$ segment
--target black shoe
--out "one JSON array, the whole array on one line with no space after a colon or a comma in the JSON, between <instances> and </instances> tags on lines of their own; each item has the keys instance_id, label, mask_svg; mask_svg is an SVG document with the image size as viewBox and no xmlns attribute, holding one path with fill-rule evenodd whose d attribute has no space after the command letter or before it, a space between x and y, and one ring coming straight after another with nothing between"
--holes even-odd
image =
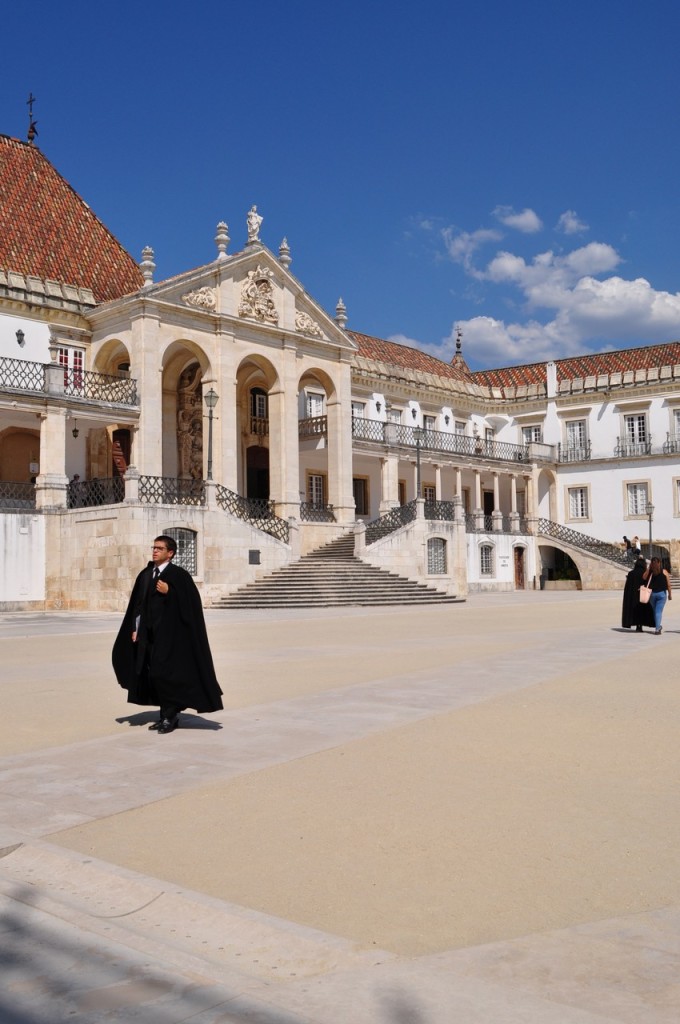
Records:
<instances>
[{"instance_id":1,"label":"black shoe","mask_svg":"<svg viewBox=\"0 0 680 1024\"><path fill-rule=\"evenodd\" d=\"M162 723L162 722L161 718L148 726L149 731L154 731L159 730Z\"/></svg>"},{"instance_id":2,"label":"black shoe","mask_svg":"<svg viewBox=\"0 0 680 1024\"><path fill-rule=\"evenodd\" d=\"M642 626L641 625L637 625L639 626L636 626L636 632L643 632ZM149 728L157 728L157 726L152 726Z\"/></svg>"},{"instance_id":3,"label":"black shoe","mask_svg":"<svg viewBox=\"0 0 680 1024\"><path fill-rule=\"evenodd\" d=\"M159 734L166 734L175 730L179 724L179 718L177 715L175 718L169 719L163 719L159 724L157 730Z\"/></svg>"}]
</instances>

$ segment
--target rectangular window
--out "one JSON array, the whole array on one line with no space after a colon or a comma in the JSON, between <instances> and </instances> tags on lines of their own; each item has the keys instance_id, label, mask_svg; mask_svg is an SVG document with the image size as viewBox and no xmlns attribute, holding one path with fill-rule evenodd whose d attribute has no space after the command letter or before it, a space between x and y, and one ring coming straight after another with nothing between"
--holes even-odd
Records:
<instances>
[{"instance_id":1,"label":"rectangular window","mask_svg":"<svg viewBox=\"0 0 680 1024\"><path fill-rule=\"evenodd\" d=\"M466 422L462 421L455 421L454 432L459 435L465 435Z\"/></svg>"},{"instance_id":2,"label":"rectangular window","mask_svg":"<svg viewBox=\"0 0 680 1024\"><path fill-rule=\"evenodd\" d=\"M422 495L426 502L436 502L436 490L434 486L430 485L424 484L422 490L423 488L423 495Z\"/></svg>"},{"instance_id":3,"label":"rectangular window","mask_svg":"<svg viewBox=\"0 0 680 1024\"><path fill-rule=\"evenodd\" d=\"M493 547L490 545L482 545L480 549L480 573L484 576L493 576Z\"/></svg>"},{"instance_id":4,"label":"rectangular window","mask_svg":"<svg viewBox=\"0 0 680 1024\"><path fill-rule=\"evenodd\" d=\"M252 392L253 414L256 418L267 419L267 395L257 392Z\"/></svg>"},{"instance_id":5,"label":"rectangular window","mask_svg":"<svg viewBox=\"0 0 680 1024\"><path fill-rule=\"evenodd\" d=\"M355 477L353 480L353 493L355 504L355 510L357 516L369 516L368 485L368 479L364 477Z\"/></svg>"},{"instance_id":6,"label":"rectangular window","mask_svg":"<svg viewBox=\"0 0 680 1024\"><path fill-rule=\"evenodd\" d=\"M307 393L307 417L318 417L323 415L324 401L324 396L321 394L309 392L311 393Z\"/></svg>"},{"instance_id":7,"label":"rectangular window","mask_svg":"<svg viewBox=\"0 0 680 1024\"><path fill-rule=\"evenodd\" d=\"M401 423L402 413L401 409L390 408L387 413L387 418L388 422L400 424Z\"/></svg>"},{"instance_id":8,"label":"rectangular window","mask_svg":"<svg viewBox=\"0 0 680 1024\"><path fill-rule=\"evenodd\" d=\"M645 413L639 413L624 416L626 440L629 444L645 444L647 440L647 418Z\"/></svg>"},{"instance_id":9,"label":"rectangular window","mask_svg":"<svg viewBox=\"0 0 680 1024\"><path fill-rule=\"evenodd\" d=\"M643 516L647 514L648 495L648 485L645 483L632 483L627 485L627 514L630 516Z\"/></svg>"},{"instance_id":10,"label":"rectangular window","mask_svg":"<svg viewBox=\"0 0 680 1024\"><path fill-rule=\"evenodd\" d=\"M570 519L589 518L587 487L573 487L568 489L569 501L569 515Z\"/></svg>"},{"instance_id":11,"label":"rectangular window","mask_svg":"<svg viewBox=\"0 0 680 1024\"><path fill-rule=\"evenodd\" d=\"M67 391L72 393L72 389L77 391L82 389L84 381L84 350L65 347L58 348L58 362L64 371L64 386Z\"/></svg>"},{"instance_id":12,"label":"rectangular window","mask_svg":"<svg viewBox=\"0 0 680 1024\"><path fill-rule=\"evenodd\" d=\"M442 538L430 538L427 543L428 570L428 574L442 574L446 573L446 541Z\"/></svg>"},{"instance_id":13,"label":"rectangular window","mask_svg":"<svg viewBox=\"0 0 680 1024\"><path fill-rule=\"evenodd\" d=\"M352 413L352 418L364 418L365 412L365 403L352 401L351 405Z\"/></svg>"},{"instance_id":14,"label":"rectangular window","mask_svg":"<svg viewBox=\"0 0 680 1024\"><path fill-rule=\"evenodd\" d=\"M576 450L584 447L586 443L586 420L578 420L576 421L570 421L566 423L566 436L567 448L570 450Z\"/></svg>"},{"instance_id":15,"label":"rectangular window","mask_svg":"<svg viewBox=\"0 0 680 1024\"><path fill-rule=\"evenodd\" d=\"M526 426L522 428L522 434L524 444L529 444L533 442L542 442L542 429L541 425L532 425L530 426Z\"/></svg>"},{"instance_id":16,"label":"rectangular window","mask_svg":"<svg viewBox=\"0 0 680 1024\"><path fill-rule=\"evenodd\" d=\"M680 409L674 409L674 440L677 442L680 438Z\"/></svg>"},{"instance_id":17,"label":"rectangular window","mask_svg":"<svg viewBox=\"0 0 680 1024\"><path fill-rule=\"evenodd\" d=\"M308 500L314 509L323 509L325 506L325 478L323 474L314 474L310 473L308 476Z\"/></svg>"},{"instance_id":18,"label":"rectangular window","mask_svg":"<svg viewBox=\"0 0 680 1024\"><path fill-rule=\"evenodd\" d=\"M423 418L423 426L426 431L434 431L436 424L436 417L429 415L425 415Z\"/></svg>"}]
</instances>

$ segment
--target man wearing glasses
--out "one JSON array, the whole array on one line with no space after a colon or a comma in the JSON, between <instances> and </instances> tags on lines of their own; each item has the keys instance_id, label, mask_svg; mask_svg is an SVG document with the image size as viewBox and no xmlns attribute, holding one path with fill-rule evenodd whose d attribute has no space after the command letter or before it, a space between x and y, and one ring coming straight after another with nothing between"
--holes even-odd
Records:
<instances>
[{"instance_id":1,"label":"man wearing glasses","mask_svg":"<svg viewBox=\"0 0 680 1024\"><path fill-rule=\"evenodd\" d=\"M119 684L128 691L128 701L139 705L159 705L159 719L148 727L162 735L172 732L179 724L179 713L188 707L200 712L213 712L222 709L221 690L216 679L199 592L190 574L172 562L178 548L173 537L162 535L153 540L152 560L136 579L125 616L113 649L113 666Z\"/></svg>"}]
</instances>

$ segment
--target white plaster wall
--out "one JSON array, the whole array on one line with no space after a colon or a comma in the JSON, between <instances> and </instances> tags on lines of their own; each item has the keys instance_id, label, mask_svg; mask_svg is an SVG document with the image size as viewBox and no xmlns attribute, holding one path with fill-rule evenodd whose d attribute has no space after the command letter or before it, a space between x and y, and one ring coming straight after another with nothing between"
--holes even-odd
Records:
<instances>
[{"instance_id":1,"label":"white plaster wall","mask_svg":"<svg viewBox=\"0 0 680 1024\"><path fill-rule=\"evenodd\" d=\"M44 322L8 313L0 313L0 357L25 360L35 362L46 363L50 362L48 347L48 341L50 333L48 325ZM16 333L19 329L23 330L25 337L23 346L19 346L16 337Z\"/></svg>"},{"instance_id":2,"label":"white plaster wall","mask_svg":"<svg viewBox=\"0 0 680 1024\"><path fill-rule=\"evenodd\" d=\"M533 589L534 579L537 575L535 546L532 538L501 533L467 533L466 537L468 585L471 591L493 591L514 590L514 548L518 546L525 549L524 559L525 589ZM493 560L494 574L481 576L481 569L480 549L483 544L491 544L495 550Z\"/></svg>"},{"instance_id":3,"label":"white plaster wall","mask_svg":"<svg viewBox=\"0 0 680 1024\"><path fill-rule=\"evenodd\" d=\"M43 515L10 513L12 514L0 514L0 550L1 554L0 589L0 603L44 601L45 597L45 520Z\"/></svg>"}]
</instances>

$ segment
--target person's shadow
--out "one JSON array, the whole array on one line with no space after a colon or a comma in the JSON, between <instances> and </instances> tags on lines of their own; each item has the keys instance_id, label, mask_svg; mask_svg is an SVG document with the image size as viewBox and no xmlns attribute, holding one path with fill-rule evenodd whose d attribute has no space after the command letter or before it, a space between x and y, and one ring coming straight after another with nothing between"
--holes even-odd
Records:
<instances>
[{"instance_id":1,"label":"person's shadow","mask_svg":"<svg viewBox=\"0 0 680 1024\"><path fill-rule=\"evenodd\" d=\"M179 729L186 729L217 731L223 728L221 723L205 719L197 715L182 712L180 716ZM144 711L116 718L115 721L119 724L126 724L133 727L138 726L147 726L153 722L158 721L159 714L157 710L153 711Z\"/></svg>"}]
</instances>

